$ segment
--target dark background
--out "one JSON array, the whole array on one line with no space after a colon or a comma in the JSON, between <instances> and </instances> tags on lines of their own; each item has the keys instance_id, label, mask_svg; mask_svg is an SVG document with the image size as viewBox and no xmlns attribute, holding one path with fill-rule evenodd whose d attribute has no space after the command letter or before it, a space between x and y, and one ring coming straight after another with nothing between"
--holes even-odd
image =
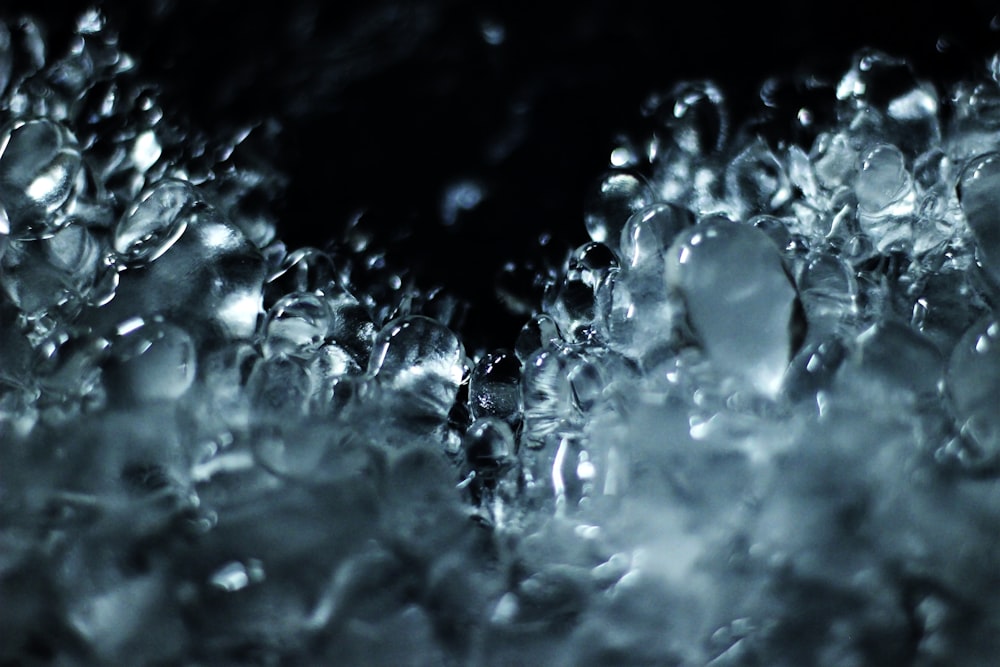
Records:
<instances>
[{"instance_id":1,"label":"dark background","mask_svg":"<svg viewBox=\"0 0 1000 667\"><path fill-rule=\"evenodd\" d=\"M921 75L941 83L981 73L988 55L1000 47L993 4L978 0L806 3L790 0L729 6L711 2L462 3L449 0L350 4L289 0L258 9L253 3L211 0L200 2L100 2L125 49L139 59L144 74L162 83L164 106L208 131L267 118L278 119L281 129L267 157L290 176L288 190L277 204L282 236L290 246L317 245L342 237L347 222L358 217L386 251L386 261L411 272L421 286L441 285L470 304L462 329L471 345L511 346L524 315L506 313L494 296L493 279L505 260L553 257L586 240L581 211L585 190L606 166L614 133L636 130L642 98L683 78L712 78L726 91L735 121L760 113L759 86L768 75L789 75L806 69L836 82L856 48L869 45L909 58ZM450 225L443 224L440 202L447 186L469 178L483 186L485 199ZM11 3L5 11L44 13L55 42L86 2L39 9L34 2ZM484 27L503 28L504 41L493 46L484 37ZM555 238L546 249L538 246L544 232Z\"/></svg>"}]
</instances>

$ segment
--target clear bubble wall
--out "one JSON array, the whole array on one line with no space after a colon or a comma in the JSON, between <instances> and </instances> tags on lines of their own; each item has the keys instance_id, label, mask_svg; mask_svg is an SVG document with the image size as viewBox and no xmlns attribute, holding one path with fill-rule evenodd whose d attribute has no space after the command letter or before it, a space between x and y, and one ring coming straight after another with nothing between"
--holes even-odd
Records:
<instances>
[{"instance_id":1,"label":"clear bubble wall","mask_svg":"<svg viewBox=\"0 0 1000 667\"><path fill-rule=\"evenodd\" d=\"M283 245L270 210L285 177L245 156L262 126L206 137L173 121L97 11L81 15L67 52L55 55L30 19L0 26L0 665L109 665L700 665L725 666L986 665L1000 657L1000 544L1000 321L1000 91L996 59L946 91L938 91L901 59L875 50L858 53L835 86L792 80L786 95L808 92L785 141L769 142L754 124L732 126L723 91L708 81L689 81L652 96L642 107L654 134L610 147L610 166L585 203L589 242L569 254L557 275L536 276L547 288L519 336L504 348L474 353L448 325L446 298L379 273L362 240L337 252Z\"/></svg>"}]
</instances>

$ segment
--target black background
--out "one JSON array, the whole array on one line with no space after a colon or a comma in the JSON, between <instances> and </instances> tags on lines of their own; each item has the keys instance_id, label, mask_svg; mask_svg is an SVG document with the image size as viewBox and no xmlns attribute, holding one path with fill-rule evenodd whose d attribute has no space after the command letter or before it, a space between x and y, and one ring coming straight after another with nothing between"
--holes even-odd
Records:
<instances>
[{"instance_id":1,"label":"black background","mask_svg":"<svg viewBox=\"0 0 1000 667\"><path fill-rule=\"evenodd\" d=\"M208 130L274 117L283 127L269 157L290 176L288 192L277 205L282 237L292 246L321 245L342 235L346 223L360 213L386 249L388 260L411 270L423 287L439 284L471 304L462 329L468 344L510 347L524 316L506 314L494 297L493 278L505 260L551 254L586 241L581 212L585 190L606 166L613 134L635 127L642 98L683 78L712 78L726 91L735 120L760 112L759 86L768 75L813 71L835 82L857 48L869 45L909 58L920 74L940 83L980 74L989 55L1000 46L999 33L990 25L998 8L978 0L807 3L789 0L735 5L707 2L460 3L451 0L346 4L289 0L258 8L255 3L216 0L199 2L99 3L148 78L162 82L164 106ZM443 188L459 179L473 179L485 186L485 201L450 226L442 224L440 206ZM56 43L85 3L46 7L14 2L5 11L42 13ZM483 38L483 25L503 26L505 41L493 46ZM547 231L556 239L544 252L537 239Z\"/></svg>"}]
</instances>

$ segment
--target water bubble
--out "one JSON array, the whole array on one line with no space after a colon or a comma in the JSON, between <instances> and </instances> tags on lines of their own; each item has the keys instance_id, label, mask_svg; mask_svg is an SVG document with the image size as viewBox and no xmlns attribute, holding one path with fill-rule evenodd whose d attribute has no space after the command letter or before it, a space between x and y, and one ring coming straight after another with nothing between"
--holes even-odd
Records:
<instances>
[{"instance_id":1,"label":"water bubble","mask_svg":"<svg viewBox=\"0 0 1000 667\"><path fill-rule=\"evenodd\" d=\"M789 199L791 195L790 182L784 166L777 158L763 140L759 138L744 149L730 162L726 172L726 193L734 203L740 217L774 211L781 208Z\"/></svg>"},{"instance_id":2,"label":"water bubble","mask_svg":"<svg viewBox=\"0 0 1000 667\"><path fill-rule=\"evenodd\" d=\"M190 221L191 208L199 201L196 191L186 182L167 178L159 182L139 196L136 202L129 208L116 225L114 232L113 247L127 263L136 264L152 262L169 250L185 231Z\"/></svg>"},{"instance_id":3,"label":"water bubble","mask_svg":"<svg viewBox=\"0 0 1000 667\"><path fill-rule=\"evenodd\" d=\"M190 335L180 327L157 318L136 318L122 324L119 328L119 335L112 341L110 358L104 369L104 375L110 398L120 404L176 400L187 392L195 381L197 366L195 345Z\"/></svg>"},{"instance_id":4,"label":"water bubble","mask_svg":"<svg viewBox=\"0 0 1000 667\"><path fill-rule=\"evenodd\" d=\"M53 407L53 416L60 419L76 415L83 408L98 407L104 402L101 367L109 353L109 343L105 338L84 333L76 334L62 330L50 335L38 348L38 360L35 369L44 402Z\"/></svg>"},{"instance_id":5,"label":"water bubble","mask_svg":"<svg viewBox=\"0 0 1000 667\"><path fill-rule=\"evenodd\" d=\"M816 253L808 257L797 282L799 294L808 324L808 336L816 340L841 333L850 326L856 315L856 300L858 296L858 288L853 269L843 260L830 254Z\"/></svg>"},{"instance_id":6,"label":"water bubble","mask_svg":"<svg viewBox=\"0 0 1000 667\"><path fill-rule=\"evenodd\" d=\"M525 443L532 448L544 447L550 436L557 435L570 428L579 415L573 401L573 395L568 373L576 359L572 352L544 347L526 360L522 377L522 387Z\"/></svg>"},{"instance_id":7,"label":"water bubble","mask_svg":"<svg viewBox=\"0 0 1000 667\"><path fill-rule=\"evenodd\" d=\"M946 383L947 391L956 421L962 432L973 441L980 452L980 462L994 463L1000 452L1000 417L996 409L997 392L1000 387L1000 325L989 316L977 322L964 334L955 347L947 366Z\"/></svg>"},{"instance_id":8,"label":"water bubble","mask_svg":"<svg viewBox=\"0 0 1000 667\"><path fill-rule=\"evenodd\" d=\"M876 213L884 211L904 198L909 190L911 182L910 176L905 166L905 158L896 147L889 145L880 145L867 152L863 158L855 190L859 205L865 212Z\"/></svg>"},{"instance_id":9,"label":"water bubble","mask_svg":"<svg viewBox=\"0 0 1000 667\"><path fill-rule=\"evenodd\" d=\"M602 311L601 334L610 348L628 357L646 364L655 363L661 355L671 353L682 344L683 334L684 307L677 293L667 285L665 276L666 264L661 258L658 272L646 273L642 271L630 270L613 277L603 284L598 296Z\"/></svg>"},{"instance_id":10,"label":"water bubble","mask_svg":"<svg viewBox=\"0 0 1000 667\"><path fill-rule=\"evenodd\" d=\"M595 289L601 284L608 275L618 269L619 263L617 256L607 245L597 242L589 242L578 248L571 254L568 260L566 274L569 279L579 281Z\"/></svg>"},{"instance_id":11,"label":"water bubble","mask_svg":"<svg viewBox=\"0 0 1000 667\"><path fill-rule=\"evenodd\" d=\"M285 131L274 121L250 129L219 119L217 136L182 126L119 45L100 11L89 10L61 33L28 19L0 24L0 106L6 114L0 168L0 586L0 623L15 640L0 645L0 663L275 664L993 664L999 607L981 592L995 589L998 451L996 313L1000 284L994 165L1000 134L996 57L942 97L901 59L870 50L856 55L838 86L808 74L769 79L762 90L763 113L732 131L721 91L709 82L684 82L647 100L637 131L612 137L610 167L586 202L588 242L573 250L549 232L539 233L546 259L510 258L495 287L507 310L527 321L511 350L484 347L468 359L458 333L477 312L378 245L387 229L360 215L328 250L287 248L276 236L275 211L288 180L268 159ZM439 192L441 221L454 225L488 193L468 177ZM498 44L509 37L480 20L472 36ZM395 242L416 231L409 222L391 227ZM42 32L70 39L61 51L42 40Z\"/></svg>"},{"instance_id":12,"label":"water bubble","mask_svg":"<svg viewBox=\"0 0 1000 667\"><path fill-rule=\"evenodd\" d=\"M442 417L446 416L455 400L463 377L464 349L456 335L438 322L424 316L407 316L388 323L377 335L367 371L383 386L412 403L408 408L418 412Z\"/></svg>"},{"instance_id":13,"label":"water bubble","mask_svg":"<svg viewBox=\"0 0 1000 667\"><path fill-rule=\"evenodd\" d=\"M942 352L947 353L952 350L960 337L979 319L988 311L987 307L971 284L968 276L964 271L942 268L939 271L929 275L910 291L914 299L911 314L911 324L929 338L934 341Z\"/></svg>"},{"instance_id":14,"label":"water bubble","mask_svg":"<svg viewBox=\"0 0 1000 667\"><path fill-rule=\"evenodd\" d=\"M562 338L558 326L553 318L547 314L542 313L531 318L522 328L515 345L515 353L519 360L523 363L536 352L544 347L560 342Z\"/></svg>"},{"instance_id":15,"label":"water bubble","mask_svg":"<svg viewBox=\"0 0 1000 667\"><path fill-rule=\"evenodd\" d=\"M351 354L358 364L366 367L372 351L377 331L371 315L365 307L347 290L327 288L326 301L332 317L329 332L329 336Z\"/></svg>"},{"instance_id":16,"label":"water bubble","mask_svg":"<svg viewBox=\"0 0 1000 667\"><path fill-rule=\"evenodd\" d=\"M233 225L216 210L206 206L192 211L183 231L162 254L150 263L129 267L120 274L120 281L114 300L86 314L94 326L109 328L134 315L160 314L176 321L193 320L192 335L210 334L235 339L248 339L254 335L260 311L265 268L260 251Z\"/></svg>"},{"instance_id":17,"label":"water bubble","mask_svg":"<svg viewBox=\"0 0 1000 667\"><path fill-rule=\"evenodd\" d=\"M619 239L623 228L631 215L655 201L654 195L647 182L639 175L621 171L609 173L600 179L592 189L585 202L584 215L587 231L593 241L600 243L614 243Z\"/></svg>"},{"instance_id":18,"label":"water bubble","mask_svg":"<svg viewBox=\"0 0 1000 667\"><path fill-rule=\"evenodd\" d=\"M494 479L505 468L513 465L514 447L514 437L509 427L505 422L489 417L475 420L465 435L462 446L468 464L476 473L478 479Z\"/></svg>"},{"instance_id":19,"label":"water bubble","mask_svg":"<svg viewBox=\"0 0 1000 667\"><path fill-rule=\"evenodd\" d=\"M469 384L469 399L472 416L476 418L494 417L507 423L510 428L516 428L520 422L522 405L520 381L521 377L521 363L513 353L505 350L500 350L485 354L476 365L471 374Z\"/></svg>"},{"instance_id":20,"label":"water bubble","mask_svg":"<svg viewBox=\"0 0 1000 667\"><path fill-rule=\"evenodd\" d=\"M265 573L263 565L258 559L249 559L246 564L239 561L232 561L222 566L211 575L209 581L210 585L226 592L233 592L241 590L250 585L265 580Z\"/></svg>"},{"instance_id":21,"label":"water bubble","mask_svg":"<svg viewBox=\"0 0 1000 667\"><path fill-rule=\"evenodd\" d=\"M847 347L838 337L804 345L792 360L785 378L782 391L794 400L814 399L820 391L828 390L834 382L837 371L847 356Z\"/></svg>"},{"instance_id":22,"label":"water bubble","mask_svg":"<svg viewBox=\"0 0 1000 667\"><path fill-rule=\"evenodd\" d=\"M260 359L255 364L247 380L247 392L254 405L270 414L284 415L305 414L314 389L313 378L309 370L302 361L282 354Z\"/></svg>"},{"instance_id":23,"label":"water bubble","mask_svg":"<svg viewBox=\"0 0 1000 667\"><path fill-rule=\"evenodd\" d=\"M82 165L82 158L73 136L67 128L60 124L44 118L10 123L0 138L0 191L11 235L20 238L45 235L61 225L54 213L71 197L75 182Z\"/></svg>"},{"instance_id":24,"label":"water bubble","mask_svg":"<svg viewBox=\"0 0 1000 667\"><path fill-rule=\"evenodd\" d=\"M667 277L683 296L692 330L708 354L720 367L737 373L765 395L773 395L777 392L796 343L793 329L797 295L784 269L780 254L767 236L755 228L722 220L704 221L679 236L670 249L667 266Z\"/></svg>"},{"instance_id":25,"label":"water bubble","mask_svg":"<svg viewBox=\"0 0 1000 667\"><path fill-rule=\"evenodd\" d=\"M51 261L46 240L10 241L0 262L0 283L7 298L23 313L31 319L36 320L46 316L60 319L73 317L80 307L72 278Z\"/></svg>"},{"instance_id":26,"label":"water bubble","mask_svg":"<svg viewBox=\"0 0 1000 667\"><path fill-rule=\"evenodd\" d=\"M1000 154L990 153L971 161L962 172L958 188L959 198L963 212L976 242L977 257L987 272L995 281L1000 282L1000 219L997 214L1000 207Z\"/></svg>"},{"instance_id":27,"label":"water bubble","mask_svg":"<svg viewBox=\"0 0 1000 667\"><path fill-rule=\"evenodd\" d=\"M301 292L287 295L274 304L265 317L262 329L262 346L265 356L284 354L306 358L310 357L325 343L331 324L331 314L325 299L314 294Z\"/></svg>"},{"instance_id":28,"label":"water bubble","mask_svg":"<svg viewBox=\"0 0 1000 667\"><path fill-rule=\"evenodd\" d=\"M834 190L849 183L856 167L858 150L852 146L849 138L842 132L821 134L817 139L810 154L818 183L827 190Z\"/></svg>"},{"instance_id":29,"label":"water bubble","mask_svg":"<svg viewBox=\"0 0 1000 667\"><path fill-rule=\"evenodd\" d=\"M583 342L594 335L594 323L597 316L595 288L579 277L573 278L566 276L558 283L550 287L546 294L544 302L546 310L557 325L560 331L565 332L568 341Z\"/></svg>"},{"instance_id":30,"label":"water bubble","mask_svg":"<svg viewBox=\"0 0 1000 667\"><path fill-rule=\"evenodd\" d=\"M939 140L938 95L931 84L917 80L907 61L875 50L864 50L856 54L853 66L838 84L836 92L837 98L847 103L854 131L867 126L871 133L888 139L908 152L919 153L931 143Z\"/></svg>"},{"instance_id":31,"label":"water bubble","mask_svg":"<svg viewBox=\"0 0 1000 667\"><path fill-rule=\"evenodd\" d=\"M669 94L664 96L656 95L648 99L642 111L647 115L654 115L669 130L676 145L688 153L696 155L704 155L722 149L728 137L729 121L722 91L711 81L690 81L677 84Z\"/></svg>"},{"instance_id":32,"label":"water bubble","mask_svg":"<svg viewBox=\"0 0 1000 667\"><path fill-rule=\"evenodd\" d=\"M663 257L675 237L684 229L695 223L692 214L686 209L671 203L657 203L638 211L631 216L623 229L619 245L623 259L633 275L638 273L649 274L652 280L659 280L663 270Z\"/></svg>"},{"instance_id":33,"label":"water bubble","mask_svg":"<svg viewBox=\"0 0 1000 667\"><path fill-rule=\"evenodd\" d=\"M443 194L441 206L441 217L445 225L455 225L463 214L476 208L483 200L486 195L484 187L479 183L473 180L463 180L448 187Z\"/></svg>"},{"instance_id":34,"label":"water bubble","mask_svg":"<svg viewBox=\"0 0 1000 667\"><path fill-rule=\"evenodd\" d=\"M935 397L940 391L944 377L944 362L941 354L930 340L908 326L891 320L877 323L858 336L858 347L855 353L857 371L871 381L888 385L915 394L918 398Z\"/></svg>"},{"instance_id":35,"label":"water bubble","mask_svg":"<svg viewBox=\"0 0 1000 667\"><path fill-rule=\"evenodd\" d=\"M537 307L543 296L547 285L555 282L554 271L550 269L541 267L531 260L522 262L506 262L497 273L495 283L495 289L497 297L506 309L513 314L525 317L530 316Z\"/></svg>"}]
</instances>

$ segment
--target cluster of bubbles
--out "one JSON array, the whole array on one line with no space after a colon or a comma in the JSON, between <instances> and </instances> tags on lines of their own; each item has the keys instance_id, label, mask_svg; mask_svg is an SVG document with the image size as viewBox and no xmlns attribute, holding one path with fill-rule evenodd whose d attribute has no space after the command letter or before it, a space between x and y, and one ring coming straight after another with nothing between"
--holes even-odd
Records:
<instances>
[{"instance_id":1,"label":"cluster of bubbles","mask_svg":"<svg viewBox=\"0 0 1000 667\"><path fill-rule=\"evenodd\" d=\"M1000 322L1000 84L1000 65L942 95L901 60L873 51L858 54L838 84L799 78L765 84L766 118L732 129L722 92L709 82L687 82L649 99L641 111L655 129L648 137L622 137L585 207L590 241L571 254L512 347L469 355L446 321L448 299L386 273L361 232L342 247L286 249L268 211L284 179L253 157L263 125L209 138L172 122L96 10L82 15L66 56L51 58L39 25L27 18L0 30L0 664L731 665L982 665L1000 656L997 524L1000 519Z\"/></svg>"}]
</instances>

